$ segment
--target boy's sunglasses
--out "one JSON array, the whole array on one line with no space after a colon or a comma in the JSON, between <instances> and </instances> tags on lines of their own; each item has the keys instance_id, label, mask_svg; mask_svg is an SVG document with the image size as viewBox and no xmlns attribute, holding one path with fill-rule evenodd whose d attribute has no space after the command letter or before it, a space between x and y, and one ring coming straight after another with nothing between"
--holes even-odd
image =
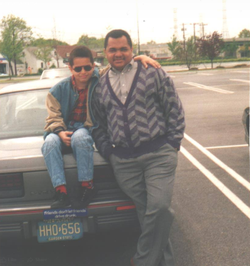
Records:
<instances>
[{"instance_id":1,"label":"boy's sunglasses","mask_svg":"<svg viewBox=\"0 0 250 266\"><path fill-rule=\"evenodd\" d=\"M87 65L83 66L80 66L73 68L74 71L79 73L80 71L81 73L82 69L83 67L85 71L89 71L93 68L91 67L93 66Z\"/></svg>"}]
</instances>

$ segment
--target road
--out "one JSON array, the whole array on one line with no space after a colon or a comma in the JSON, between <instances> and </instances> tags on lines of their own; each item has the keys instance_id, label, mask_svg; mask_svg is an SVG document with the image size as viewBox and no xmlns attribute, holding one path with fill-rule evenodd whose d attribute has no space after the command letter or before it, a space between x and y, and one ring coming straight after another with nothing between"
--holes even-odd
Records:
<instances>
[{"instance_id":1,"label":"road","mask_svg":"<svg viewBox=\"0 0 250 266\"><path fill-rule=\"evenodd\" d=\"M193 72L170 72L185 109L187 126L179 157L172 206L175 212L175 218L171 233L171 238L176 259L176 266L250 266L250 199L249 195L250 185L249 158L249 148L244 139L244 131L241 120L244 108L249 105L249 68L241 68L239 69L229 69ZM0 266L9 265L53 266L57 265L64 266L129 266L129 260L135 250L138 233L131 232L102 234L98 236L86 236L79 241L63 242L44 244L37 244L36 241L26 245L2 248L0 252Z\"/></svg>"}]
</instances>

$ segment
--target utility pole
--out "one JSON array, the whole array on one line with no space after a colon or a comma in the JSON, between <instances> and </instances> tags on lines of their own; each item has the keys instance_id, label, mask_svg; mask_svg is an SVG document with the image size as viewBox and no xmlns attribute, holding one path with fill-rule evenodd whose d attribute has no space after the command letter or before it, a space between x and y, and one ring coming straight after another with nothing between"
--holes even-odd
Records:
<instances>
[{"instance_id":1,"label":"utility pole","mask_svg":"<svg viewBox=\"0 0 250 266\"><path fill-rule=\"evenodd\" d=\"M137 29L138 43L138 55L140 55L140 42L139 27L139 23L138 8L138 1L136 1L136 5L137 15Z\"/></svg>"},{"instance_id":2,"label":"utility pole","mask_svg":"<svg viewBox=\"0 0 250 266\"><path fill-rule=\"evenodd\" d=\"M184 52L186 49L186 45L185 32L187 29L185 27L185 22L184 24L183 22L181 31L183 31L183 38L184 48Z\"/></svg>"},{"instance_id":3,"label":"utility pole","mask_svg":"<svg viewBox=\"0 0 250 266\"><path fill-rule=\"evenodd\" d=\"M223 23L222 34L224 39L227 38L229 38L229 33L227 23L227 11L226 4L226 0L223 0Z\"/></svg>"},{"instance_id":4,"label":"utility pole","mask_svg":"<svg viewBox=\"0 0 250 266\"><path fill-rule=\"evenodd\" d=\"M204 24L203 22L201 23L200 24L202 31L202 36L203 38L205 34L204 27L205 26L209 25L208 24Z\"/></svg>"},{"instance_id":5,"label":"utility pole","mask_svg":"<svg viewBox=\"0 0 250 266\"><path fill-rule=\"evenodd\" d=\"M185 27L185 23L182 24L182 29L181 29L183 32L183 44L184 52L186 61L187 63L187 56L186 45L186 41L185 32L187 29Z\"/></svg>"},{"instance_id":6,"label":"utility pole","mask_svg":"<svg viewBox=\"0 0 250 266\"><path fill-rule=\"evenodd\" d=\"M193 23L193 33L194 41L195 43L196 34L195 27L196 25L200 25L200 23Z\"/></svg>"},{"instance_id":7,"label":"utility pole","mask_svg":"<svg viewBox=\"0 0 250 266\"><path fill-rule=\"evenodd\" d=\"M54 49L53 51L55 58L57 62L57 66L59 69L59 58L56 50L56 46L55 44L57 40L57 33L56 24L55 17L53 18L54 22L54 27L52 32L53 38L53 49ZM48 67L46 66L45 66L46 68Z\"/></svg>"},{"instance_id":8,"label":"utility pole","mask_svg":"<svg viewBox=\"0 0 250 266\"><path fill-rule=\"evenodd\" d=\"M174 35L177 40L178 38L178 30L177 15L177 8L174 8Z\"/></svg>"}]
</instances>

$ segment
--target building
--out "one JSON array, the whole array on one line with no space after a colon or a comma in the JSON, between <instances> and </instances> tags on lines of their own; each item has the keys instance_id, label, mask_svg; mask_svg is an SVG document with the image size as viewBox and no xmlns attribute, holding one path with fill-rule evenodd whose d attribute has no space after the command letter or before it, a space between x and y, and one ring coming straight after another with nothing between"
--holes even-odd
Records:
<instances>
[{"instance_id":1,"label":"building","mask_svg":"<svg viewBox=\"0 0 250 266\"><path fill-rule=\"evenodd\" d=\"M39 50L39 47L28 47L24 49L23 54L20 60L17 65L17 75L31 74L35 74L44 69L47 69L53 67L59 68L63 67L67 67L69 57L70 53L77 45L70 46L68 45L59 45L51 49L50 60L46 63L40 59L38 59L36 55ZM0 75L9 75L9 63L6 58L0 54ZM101 54L92 50L92 54L95 59L98 59L98 62L103 62L104 56Z\"/></svg>"},{"instance_id":2,"label":"building","mask_svg":"<svg viewBox=\"0 0 250 266\"><path fill-rule=\"evenodd\" d=\"M45 62L42 60L37 58L36 54L39 50L39 48L37 47L28 47L24 49L24 53L23 62L25 66L25 73L29 73L30 74L39 72L39 69L47 69L51 67L65 67L67 66L64 62L62 57L57 53L57 49L51 49L50 58L51 59L47 62Z\"/></svg>"},{"instance_id":3,"label":"building","mask_svg":"<svg viewBox=\"0 0 250 266\"><path fill-rule=\"evenodd\" d=\"M0 53L0 76L1 76L5 75L9 73L9 65L7 60L5 56Z\"/></svg>"},{"instance_id":4,"label":"building","mask_svg":"<svg viewBox=\"0 0 250 266\"><path fill-rule=\"evenodd\" d=\"M163 59L170 59L172 58L172 54L168 47L167 43L163 43L159 44L155 43L156 44L142 44L140 45L140 49L142 54L145 54L153 58L154 59L158 60Z\"/></svg>"},{"instance_id":5,"label":"building","mask_svg":"<svg viewBox=\"0 0 250 266\"><path fill-rule=\"evenodd\" d=\"M35 74L39 72L39 69L43 69L48 68L54 64L56 66L57 60L56 62L53 49L51 52L51 61L48 62L47 65L41 60L37 58L36 53L39 49L36 47L28 47L23 50L22 57L18 60L17 65L17 75L31 74ZM5 75L9 75L10 70L9 65L9 63L6 57L2 55L2 57L0 54L0 73L4 74ZM67 65L63 64L63 60L61 60L60 65L62 66L66 66ZM12 66L14 69L14 64L12 61Z\"/></svg>"},{"instance_id":6,"label":"building","mask_svg":"<svg viewBox=\"0 0 250 266\"><path fill-rule=\"evenodd\" d=\"M77 45L70 46L66 45L59 45L57 46L56 47L55 52L57 55L57 57L62 59L63 64L68 64L68 61L70 53ZM103 62L105 57L103 53L98 50L91 50L93 58L94 58L96 65L103 65Z\"/></svg>"},{"instance_id":7,"label":"building","mask_svg":"<svg viewBox=\"0 0 250 266\"><path fill-rule=\"evenodd\" d=\"M238 48L236 51L236 58L249 57L250 57L250 38L226 38L228 39L223 39L225 45L235 44L239 47Z\"/></svg>"}]
</instances>

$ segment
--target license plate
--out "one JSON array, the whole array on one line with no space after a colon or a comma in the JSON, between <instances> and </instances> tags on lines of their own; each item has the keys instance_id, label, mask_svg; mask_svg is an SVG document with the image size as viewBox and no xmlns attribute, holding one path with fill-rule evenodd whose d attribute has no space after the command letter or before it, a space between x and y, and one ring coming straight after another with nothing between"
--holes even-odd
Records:
<instances>
[{"instance_id":1,"label":"license plate","mask_svg":"<svg viewBox=\"0 0 250 266\"><path fill-rule=\"evenodd\" d=\"M82 223L80 219L74 219L72 220L49 220L41 222L38 223L37 235L38 241L39 242L49 242L56 241L75 240L81 238L83 235L83 228Z\"/></svg>"}]
</instances>

